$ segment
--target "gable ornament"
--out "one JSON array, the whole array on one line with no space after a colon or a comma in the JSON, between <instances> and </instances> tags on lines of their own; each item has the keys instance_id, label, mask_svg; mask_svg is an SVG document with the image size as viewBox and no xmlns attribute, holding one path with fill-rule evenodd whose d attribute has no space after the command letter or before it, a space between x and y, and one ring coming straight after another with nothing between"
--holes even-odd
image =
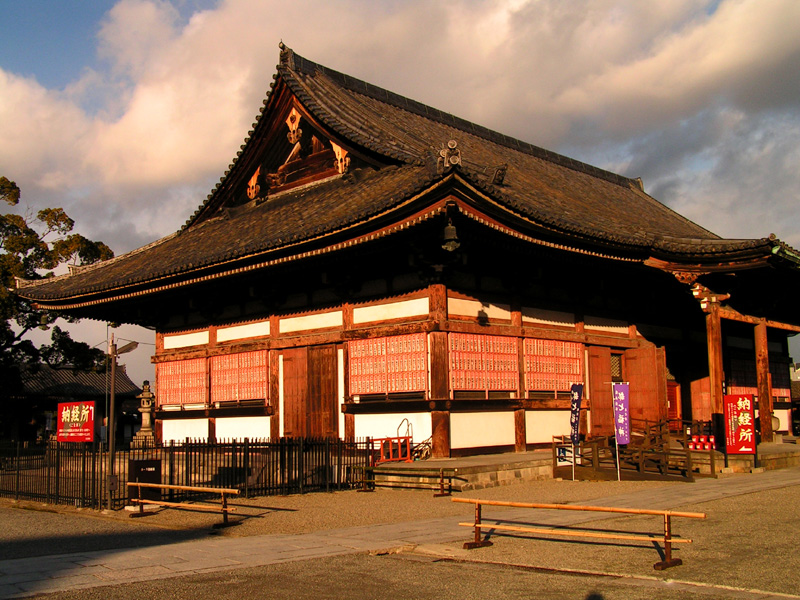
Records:
<instances>
[{"instance_id":1,"label":"gable ornament","mask_svg":"<svg viewBox=\"0 0 800 600\"><path fill-rule=\"evenodd\" d=\"M442 148L440 149L437 161L437 173L442 174L448 171L454 167L461 164L461 153L457 146L458 145L456 140L449 140L446 145L442 143Z\"/></svg>"},{"instance_id":2,"label":"gable ornament","mask_svg":"<svg viewBox=\"0 0 800 600\"><path fill-rule=\"evenodd\" d=\"M289 132L287 134L288 141L293 145L298 143L302 136L302 130L299 126L301 117L298 111L294 108L292 108L290 113L286 120L286 123L289 128Z\"/></svg>"}]
</instances>

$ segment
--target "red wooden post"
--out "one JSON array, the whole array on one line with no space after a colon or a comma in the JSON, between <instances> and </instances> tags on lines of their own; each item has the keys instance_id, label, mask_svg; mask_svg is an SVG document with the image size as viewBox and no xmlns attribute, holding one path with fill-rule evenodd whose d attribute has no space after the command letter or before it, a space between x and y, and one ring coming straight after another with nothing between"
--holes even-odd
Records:
<instances>
[{"instance_id":1,"label":"red wooden post","mask_svg":"<svg viewBox=\"0 0 800 600\"><path fill-rule=\"evenodd\" d=\"M669 513L664 513L664 560L654 564L654 570L663 570L672 567L682 565L682 559L673 559L672 554L671 518Z\"/></svg>"},{"instance_id":2,"label":"red wooden post","mask_svg":"<svg viewBox=\"0 0 800 600\"><path fill-rule=\"evenodd\" d=\"M762 319L755 327L755 344L759 418L761 430L761 441L768 442L773 442L772 415L772 392L770 388L768 344L766 322Z\"/></svg>"},{"instance_id":3,"label":"red wooden post","mask_svg":"<svg viewBox=\"0 0 800 600\"><path fill-rule=\"evenodd\" d=\"M475 501L475 508L474 536L473 541L464 543L463 548L466 549L473 549L483 547L487 547L494 544L490 541L482 539L481 528L481 505L479 501Z\"/></svg>"}]
</instances>

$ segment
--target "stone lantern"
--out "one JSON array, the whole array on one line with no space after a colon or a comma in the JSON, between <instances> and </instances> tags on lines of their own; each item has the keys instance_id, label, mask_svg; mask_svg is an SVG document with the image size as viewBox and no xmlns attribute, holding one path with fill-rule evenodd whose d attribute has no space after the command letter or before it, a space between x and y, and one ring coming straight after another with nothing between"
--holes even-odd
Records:
<instances>
[{"instance_id":1,"label":"stone lantern","mask_svg":"<svg viewBox=\"0 0 800 600\"><path fill-rule=\"evenodd\" d=\"M155 438L153 424L153 417L155 396L150 390L150 383L146 379L143 383L142 393L136 397L140 402L140 406L138 409L142 416L142 421L141 426L132 441L131 445L138 447L155 446Z\"/></svg>"}]
</instances>

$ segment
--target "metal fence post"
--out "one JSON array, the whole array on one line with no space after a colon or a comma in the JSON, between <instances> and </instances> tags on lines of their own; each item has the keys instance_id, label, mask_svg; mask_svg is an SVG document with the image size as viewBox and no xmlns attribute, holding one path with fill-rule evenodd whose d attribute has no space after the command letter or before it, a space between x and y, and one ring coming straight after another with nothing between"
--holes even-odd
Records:
<instances>
[{"instance_id":1,"label":"metal fence post","mask_svg":"<svg viewBox=\"0 0 800 600\"><path fill-rule=\"evenodd\" d=\"M250 468L250 455L249 438L244 438L243 461L244 487L245 494L245 498L249 498L249 494Z\"/></svg>"}]
</instances>

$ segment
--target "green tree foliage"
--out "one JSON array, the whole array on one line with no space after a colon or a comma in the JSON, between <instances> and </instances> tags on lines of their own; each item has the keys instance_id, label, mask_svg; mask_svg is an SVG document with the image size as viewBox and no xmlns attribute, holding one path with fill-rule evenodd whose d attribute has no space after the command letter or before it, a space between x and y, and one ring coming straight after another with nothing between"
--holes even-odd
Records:
<instances>
[{"instance_id":1,"label":"green tree foliage","mask_svg":"<svg viewBox=\"0 0 800 600\"><path fill-rule=\"evenodd\" d=\"M113 257L113 253L103 242L94 242L73 232L74 222L61 208L48 208L26 216L12 213L0 215L0 375L6 374L8 382L16 379L13 372L23 366L34 369L43 362L55 367L68 367L82 370L103 368L105 355L102 350L91 348L85 343L72 340L69 334L53 324L59 316L52 312L39 310L15 293L16 278L31 280L53 277L53 270L64 264L85 265ZM16 183L0 176L0 199L13 207L20 201L20 190ZM51 343L37 347L26 336L35 329L52 329Z\"/></svg>"}]
</instances>

